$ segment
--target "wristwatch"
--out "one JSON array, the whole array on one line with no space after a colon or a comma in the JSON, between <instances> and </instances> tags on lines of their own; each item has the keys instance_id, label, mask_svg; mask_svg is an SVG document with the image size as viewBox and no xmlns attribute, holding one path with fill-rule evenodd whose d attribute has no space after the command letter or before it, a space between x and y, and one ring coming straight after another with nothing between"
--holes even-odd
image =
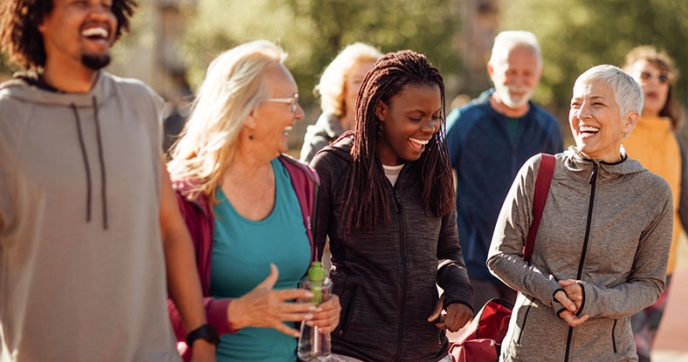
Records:
<instances>
[{"instance_id":1,"label":"wristwatch","mask_svg":"<svg viewBox=\"0 0 688 362\"><path fill-rule=\"evenodd\" d=\"M216 346L220 343L219 335L217 329L207 324L205 324L188 333L186 339L187 347L192 348L193 342L201 338L206 340L212 344Z\"/></svg>"}]
</instances>

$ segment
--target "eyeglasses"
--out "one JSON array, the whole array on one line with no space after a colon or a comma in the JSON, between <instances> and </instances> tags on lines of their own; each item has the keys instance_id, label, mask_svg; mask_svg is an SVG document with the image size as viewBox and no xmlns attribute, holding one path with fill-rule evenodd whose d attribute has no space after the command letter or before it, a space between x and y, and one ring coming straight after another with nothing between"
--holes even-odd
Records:
<instances>
[{"instance_id":1,"label":"eyeglasses","mask_svg":"<svg viewBox=\"0 0 688 362\"><path fill-rule=\"evenodd\" d=\"M668 84L671 79L668 73L661 73L656 77L660 84ZM641 72L640 77L640 79L644 81L648 81L655 77L650 73L648 72Z\"/></svg>"},{"instance_id":2,"label":"eyeglasses","mask_svg":"<svg viewBox=\"0 0 688 362\"><path fill-rule=\"evenodd\" d=\"M267 98L262 101L265 102L272 102L290 104L290 109L292 113L296 113L297 107L299 103L298 102L299 97L298 94L295 94L294 97L278 98Z\"/></svg>"}]
</instances>

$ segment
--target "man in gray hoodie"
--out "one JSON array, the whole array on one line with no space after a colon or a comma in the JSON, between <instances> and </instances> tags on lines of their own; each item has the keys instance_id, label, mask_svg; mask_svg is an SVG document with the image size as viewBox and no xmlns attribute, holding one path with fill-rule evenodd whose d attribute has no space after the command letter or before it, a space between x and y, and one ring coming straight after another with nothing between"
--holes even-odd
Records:
<instances>
[{"instance_id":1,"label":"man in gray hoodie","mask_svg":"<svg viewBox=\"0 0 688 362\"><path fill-rule=\"evenodd\" d=\"M212 329L207 326L190 241L161 158L161 99L141 82L114 77L100 70L110 62L109 47L127 28L136 3L132 0L5 0L0 11L0 44L10 59L31 72L0 85L0 361L179 361L166 308L167 292L174 299L182 315L198 360L214 360L214 346L204 339L213 340Z\"/></svg>"}]
</instances>

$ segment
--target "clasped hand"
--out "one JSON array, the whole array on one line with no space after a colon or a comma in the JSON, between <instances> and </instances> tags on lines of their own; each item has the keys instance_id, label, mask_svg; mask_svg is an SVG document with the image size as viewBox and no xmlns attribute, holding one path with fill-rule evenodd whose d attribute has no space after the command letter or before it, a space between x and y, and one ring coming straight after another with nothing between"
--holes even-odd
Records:
<instances>
[{"instance_id":1,"label":"clasped hand","mask_svg":"<svg viewBox=\"0 0 688 362\"><path fill-rule=\"evenodd\" d=\"M563 292L561 289L555 293L554 298L560 302L565 309L560 312L559 316L568 323L571 327L575 327L581 325L588 319L588 315L584 315L578 316L576 315L582 306L584 299L583 289L579 281L571 279L559 280L559 285L563 287Z\"/></svg>"},{"instance_id":2,"label":"clasped hand","mask_svg":"<svg viewBox=\"0 0 688 362\"><path fill-rule=\"evenodd\" d=\"M338 324L341 308L338 297L334 294L326 301L317 307L309 303L295 303L290 301L302 299L309 299L313 296L310 291L303 289L274 290L272 289L278 278L278 271L275 265L271 263L271 272L267 278L248 293L230 303L228 309L228 320L233 329L248 327L264 327L273 328L283 333L299 338L299 331L284 324L283 322L304 322L311 326L318 326L323 333L332 332Z\"/></svg>"}]
</instances>

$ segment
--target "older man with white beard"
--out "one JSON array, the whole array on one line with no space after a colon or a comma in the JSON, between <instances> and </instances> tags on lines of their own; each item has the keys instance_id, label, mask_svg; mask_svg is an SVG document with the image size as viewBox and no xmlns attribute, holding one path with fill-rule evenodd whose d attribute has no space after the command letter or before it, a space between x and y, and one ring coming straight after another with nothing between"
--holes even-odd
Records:
<instances>
[{"instance_id":1,"label":"older man with white beard","mask_svg":"<svg viewBox=\"0 0 688 362\"><path fill-rule=\"evenodd\" d=\"M540 48L536 38L532 33L524 31L503 31L496 37L487 69L494 86L462 108L454 109L447 117L447 137L452 166L456 172L457 190L456 202L459 237L473 290L473 304L476 309L492 298L500 298L515 302L516 293L490 274L486 265L487 254L496 221L505 197L518 171L524 162L537 153L558 153L563 151L560 127L556 118L530 100L543 70Z\"/></svg>"}]
</instances>

